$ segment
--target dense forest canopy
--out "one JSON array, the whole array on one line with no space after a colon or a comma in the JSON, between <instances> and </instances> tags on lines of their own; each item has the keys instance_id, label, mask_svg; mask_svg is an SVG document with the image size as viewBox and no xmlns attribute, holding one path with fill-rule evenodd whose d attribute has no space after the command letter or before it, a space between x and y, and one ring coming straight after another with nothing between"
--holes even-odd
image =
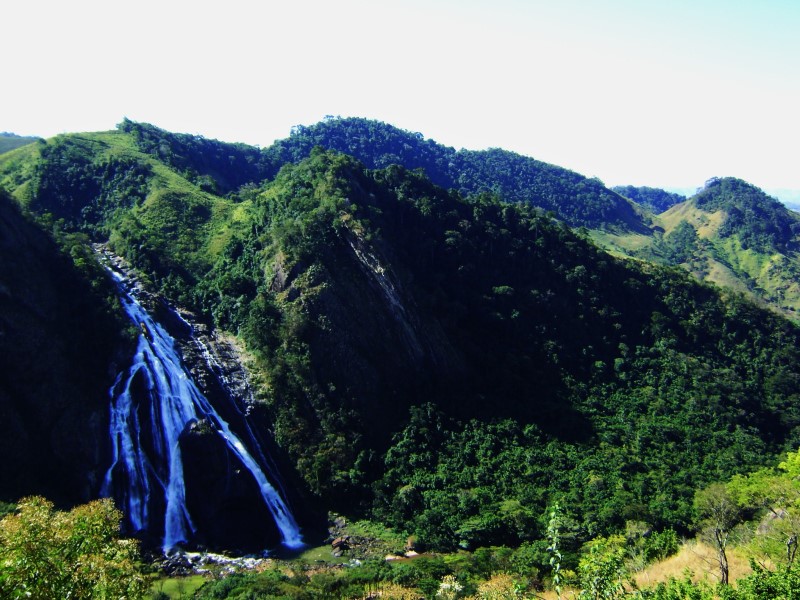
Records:
<instances>
[{"instance_id":1,"label":"dense forest canopy","mask_svg":"<svg viewBox=\"0 0 800 600\"><path fill-rule=\"evenodd\" d=\"M447 551L505 545L518 548L545 570L549 507L559 503L568 532L565 550L623 530L630 521L645 522L648 530L687 533L695 529L695 492L711 483L766 466L800 442L800 332L795 324L755 305L740 294L699 283L679 265L700 268L702 255L719 239L753 250L794 252L797 224L757 189L735 179L713 180L691 200L674 203L649 230L630 202L597 181L502 150L458 151L381 123L357 119L330 119L262 149L169 132L125 120L115 132L59 136L0 156L0 184L22 208L5 199L0 207L19 232L17 248L47 249L43 265L66 263L62 274L76 273L63 307L94 323L75 335L93 339L96 360L124 352L129 339L115 314L114 299L86 244L102 240L139 270L146 285L246 343L270 432L302 496L315 509L371 518L415 539L418 548ZM651 236L654 244L638 253L654 262L616 258L594 244L585 231L570 226L598 227L607 234ZM70 346L63 319L26 325L54 343L51 352ZM63 399L90 408L103 403L108 381L89 372L109 367L92 363L81 382L104 382L84 400ZM32 263L9 275L12 286L34 271L59 283L51 268ZM37 420L20 408L10 435L20 437ZM30 362L36 349L20 345L17 360ZM39 408L49 418L63 406L43 402ZM19 392L32 403L38 387ZM5 501L20 488L5 484ZM0 300L20 299L15 289Z\"/></svg>"},{"instance_id":2,"label":"dense forest canopy","mask_svg":"<svg viewBox=\"0 0 800 600\"><path fill-rule=\"evenodd\" d=\"M399 165L409 170L422 169L434 184L468 195L490 192L502 196L506 201L523 202L554 213L572 226L579 226L638 230L643 226L627 201L595 179L590 179L569 170L501 149L479 151L459 150L444 146L417 133L408 132L378 121L359 118L331 118L312 126L296 126L289 137L261 150L180 134L173 134L148 125L125 121L120 125L121 130L134 134L139 149L160 158L192 179L209 176L223 193L230 191L232 183L242 184L274 176L282 165L302 161L318 146L353 156L371 169Z\"/></svg>"},{"instance_id":3,"label":"dense forest canopy","mask_svg":"<svg viewBox=\"0 0 800 600\"><path fill-rule=\"evenodd\" d=\"M656 213L660 213L681 202L685 201L686 197L676 193L666 191L666 190L644 186L639 187L628 185L626 186L616 186L611 189L621 195L632 200L638 204L648 207Z\"/></svg>"}]
</instances>

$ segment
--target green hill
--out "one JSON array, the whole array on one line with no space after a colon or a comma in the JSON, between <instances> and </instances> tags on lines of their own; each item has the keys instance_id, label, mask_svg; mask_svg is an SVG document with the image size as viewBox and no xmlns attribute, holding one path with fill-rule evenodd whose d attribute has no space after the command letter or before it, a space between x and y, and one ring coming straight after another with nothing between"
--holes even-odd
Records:
<instances>
[{"instance_id":1,"label":"green hill","mask_svg":"<svg viewBox=\"0 0 800 600\"><path fill-rule=\"evenodd\" d=\"M139 148L165 162L194 181L202 176L223 194L240 185L273 178L283 164L302 161L318 146L351 155L370 168L382 168L396 164L411 170L421 168L435 184L470 195L488 192L497 194L505 200L529 204L545 211L551 211L572 226L629 231L642 229L641 220L627 201L595 179L588 179L572 171L499 149L481 151L455 150L424 138L421 134L408 132L378 121L355 118L331 118L310 127L295 127L290 137L260 151L237 144L227 144L194 136L170 133L148 125L124 121L120 128L133 134Z\"/></svg>"},{"instance_id":2,"label":"green hill","mask_svg":"<svg viewBox=\"0 0 800 600\"><path fill-rule=\"evenodd\" d=\"M644 187L638 187L630 186L617 186L612 188L613 191L639 204L648 208L657 214L665 211L676 204L683 202L686 197L676 193L666 191L658 188Z\"/></svg>"},{"instance_id":3,"label":"green hill","mask_svg":"<svg viewBox=\"0 0 800 600\"><path fill-rule=\"evenodd\" d=\"M16 149L16 148L30 144L39 140L41 138L20 136L12 133L4 132L0 132L0 154Z\"/></svg>"},{"instance_id":4,"label":"green hill","mask_svg":"<svg viewBox=\"0 0 800 600\"><path fill-rule=\"evenodd\" d=\"M322 507L371 516L412 534L429 547L444 549L536 540L544 535L539 518L548 503L560 498L583 540L622 526L628 518L686 530L691 519L691 498L696 487L760 465L798 441L799 332L792 324L737 297L693 282L683 271L615 258L526 202L504 202L495 193L462 193L436 186L423 171L394 166L372 169L350 156L317 148L296 164L285 163L273 179L255 184L265 171L223 173L209 157L228 147L156 131L176 143L163 159L124 126L115 132L63 136L0 157L0 183L56 230L78 231L108 242L142 271L148 281L174 302L190 307L244 340L253 356L275 439L297 469L294 476ZM222 198L201 177L212 177L217 189L243 185ZM241 147L243 164L252 151Z\"/></svg>"},{"instance_id":5,"label":"green hill","mask_svg":"<svg viewBox=\"0 0 800 600\"><path fill-rule=\"evenodd\" d=\"M410 170L421 168L434 183L448 189L455 189L467 196L484 192L496 193L505 201L526 203L546 211L551 211L572 226L594 228L641 229L640 220L629 204L617 194L606 188L597 179L589 179L572 171L497 148L482 151L456 150L425 139L422 134L408 132L380 122L356 118L331 118L310 127L297 127L289 138L278 142L266 150L276 163L294 162L309 155L313 147L320 146L353 156L370 168L383 168L395 163Z\"/></svg>"},{"instance_id":6,"label":"green hill","mask_svg":"<svg viewBox=\"0 0 800 600\"><path fill-rule=\"evenodd\" d=\"M793 318L800 309L800 287L797 282L800 271L800 255L798 249L800 230L800 216L756 187L735 178L710 179L704 188L686 201L676 204L652 219L653 234L649 236L613 236L600 234L596 237L600 243L629 255L663 264L684 266L699 279L744 293L756 301L776 309Z\"/></svg>"}]
</instances>

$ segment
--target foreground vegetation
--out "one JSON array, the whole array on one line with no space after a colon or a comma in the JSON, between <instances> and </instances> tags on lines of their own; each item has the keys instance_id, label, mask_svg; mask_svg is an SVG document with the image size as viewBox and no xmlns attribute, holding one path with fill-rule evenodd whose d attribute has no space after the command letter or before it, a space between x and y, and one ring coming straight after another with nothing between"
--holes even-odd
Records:
<instances>
[{"instance_id":1,"label":"foreground vegetation","mask_svg":"<svg viewBox=\"0 0 800 600\"><path fill-rule=\"evenodd\" d=\"M795 598L800 591L795 555L800 517L800 452L790 453L777 466L766 468L700 490L695 494L693 528L699 540L682 544L673 530L654 532L641 522L628 522L625 531L575 546L574 526L557 505L547 513L546 539L514 547L486 547L446 554L430 553L404 558L395 553L392 561L377 553L357 559L345 556L342 562L323 559L331 550L309 551L296 560L263 560L255 570L210 569L206 576L170 577L147 576L134 542L118 538L120 515L108 501L97 501L68 512L54 511L51 503L41 498L24 498L0 523L0 590L7 598L151 598L242 599L389 598L404 599L475 598L479 599L546 598L611 599L624 597L658 600L750 600ZM381 536L374 548L402 550L403 541L390 531L363 522L345 525L345 533ZM750 560L749 567L727 579L728 567ZM671 562L690 567L681 573L665 565ZM680 562L672 559L679 552L690 557Z\"/></svg>"},{"instance_id":2,"label":"foreground vegetation","mask_svg":"<svg viewBox=\"0 0 800 600\"><path fill-rule=\"evenodd\" d=\"M56 511L50 502L40 497L31 497L20 500L17 510L0 521L0 597L11 599L33 599L40 600L60 598L91 599L142 598L150 583L142 573L137 542L118 538L122 514L116 510L110 500L100 500L75 508L68 512Z\"/></svg>"},{"instance_id":3,"label":"foreground vegetation","mask_svg":"<svg viewBox=\"0 0 800 600\"><path fill-rule=\"evenodd\" d=\"M596 538L575 550L568 521L556 506L549 513L547 539L540 544L525 544L517 548L489 547L443 555L425 555L410 560L387 562L381 558L334 570L299 564L283 564L260 573L242 574L205 584L196 594L197 598L277 597L298 598L338 597L433 598L636 598L659 600L751 600L795 598L800 591L800 574L796 569L795 555L800 511L800 453L790 453L778 466L764 469L698 490L695 499L694 526L700 540L707 540L707 552L700 542L685 543L681 549L674 531L652 532L638 522L629 522L624 533ZM684 573L648 567L679 552L692 555ZM741 570L735 580L728 580L728 569L735 553L739 563L749 561L749 568Z\"/></svg>"}]
</instances>

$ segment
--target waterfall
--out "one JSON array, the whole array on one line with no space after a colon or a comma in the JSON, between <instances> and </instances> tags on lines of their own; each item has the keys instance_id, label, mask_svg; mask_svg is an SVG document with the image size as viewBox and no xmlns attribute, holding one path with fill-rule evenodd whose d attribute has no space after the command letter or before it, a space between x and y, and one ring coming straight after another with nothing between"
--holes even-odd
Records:
<instances>
[{"instance_id":1,"label":"waterfall","mask_svg":"<svg viewBox=\"0 0 800 600\"><path fill-rule=\"evenodd\" d=\"M147 531L156 525L155 521L163 516L163 551L167 553L191 541L196 530L187 506L184 479L184 466L179 440L182 433L194 423L202 420L208 423L230 451L253 477L261 496L279 531L284 547L296 549L304 545L299 528L290 509L265 472L272 471L246 420L244 436L237 434L199 389L182 361L174 340L162 326L152 319L133 294L124 290L123 277L112 270L112 274L119 283L121 301L126 314L142 332L130 367L119 375L110 391L111 401L110 426L112 461L104 480L101 495L118 497L134 531ZM134 393L134 388L146 388L146 393ZM152 510L154 506L164 510Z\"/></svg>"}]
</instances>

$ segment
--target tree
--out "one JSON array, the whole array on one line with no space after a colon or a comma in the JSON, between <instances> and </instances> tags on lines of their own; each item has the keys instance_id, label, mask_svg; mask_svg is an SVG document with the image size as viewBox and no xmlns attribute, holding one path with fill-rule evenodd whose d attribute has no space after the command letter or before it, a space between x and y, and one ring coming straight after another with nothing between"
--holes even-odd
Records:
<instances>
[{"instance_id":1,"label":"tree","mask_svg":"<svg viewBox=\"0 0 800 600\"><path fill-rule=\"evenodd\" d=\"M712 543L717 552L717 559L720 570L720 583L726 586L729 582L729 568L726 550L731 532L740 519L740 509L726 486L720 483L715 483L696 493L694 500L694 506L701 530L701 534Z\"/></svg>"},{"instance_id":2,"label":"tree","mask_svg":"<svg viewBox=\"0 0 800 600\"><path fill-rule=\"evenodd\" d=\"M785 552L787 568L791 568L795 560L800 532L800 482L797 477L800 473L800 452L790 452L777 468L766 468L744 475L735 475L727 485L731 495L744 511L750 511L761 517L756 538L758 544L776 563Z\"/></svg>"},{"instance_id":3,"label":"tree","mask_svg":"<svg viewBox=\"0 0 800 600\"><path fill-rule=\"evenodd\" d=\"M80 599L141 598L148 587L148 580L139 570L137 541L118 538L121 514L108 499L98 500L75 508L69 512L55 511L52 503L42 497L29 497L20 500L17 512L0 520L0 597L15 599L27 598L38 599L63 598Z\"/></svg>"},{"instance_id":4,"label":"tree","mask_svg":"<svg viewBox=\"0 0 800 600\"><path fill-rule=\"evenodd\" d=\"M579 600L611 600L625 595L625 586L629 576L625 561L626 552L625 541L622 536L617 535L606 538L597 538L587 543L585 547L587 551L581 558L578 567L580 582L582 589L579 596Z\"/></svg>"}]
</instances>

